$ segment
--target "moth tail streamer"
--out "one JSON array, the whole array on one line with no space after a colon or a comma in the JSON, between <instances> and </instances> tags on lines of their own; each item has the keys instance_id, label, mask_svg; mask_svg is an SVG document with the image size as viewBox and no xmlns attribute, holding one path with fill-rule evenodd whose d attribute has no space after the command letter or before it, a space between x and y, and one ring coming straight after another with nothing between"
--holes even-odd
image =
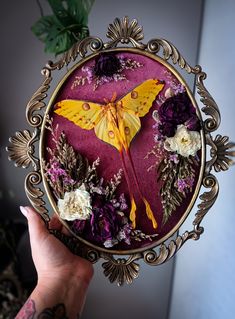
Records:
<instances>
[{"instance_id":1,"label":"moth tail streamer","mask_svg":"<svg viewBox=\"0 0 235 319\"><path fill-rule=\"evenodd\" d=\"M120 154L122 162L124 173L126 180L130 196L131 204L131 208L129 216L130 220L131 220L133 229L137 228L136 227L136 205L132 191L131 185L128 174L126 166L125 161L123 154L123 150L121 148L120 153Z\"/></svg>"},{"instance_id":2,"label":"moth tail streamer","mask_svg":"<svg viewBox=\"0 0 235 319\"><path fill-rule=\"evenodd\" d=\"M158 226L157 222L155 218L152 210L150 206L150 205L146 199L146 198L143 197L143 201L145 205L146 209L146 213L149 220L151 220L153 228L156 229Z\"/></svg>"},{"instance_id":3,"label":"moth tail streamer","mask_svg":"<svg viewBox=\"0 0 235 319\"><path fill-rule=\"evenodd\" d=\"M139 193L145 205L146 211L147 216L149 220L151 220L153 228L156 229L158 225L156 220L154 216L154 214L149 203L145 197L144 197L140 188L137 176L135 170L134 165L131 154L129 150L126 150L126 152L130 161L133 172L135 182Z\"/></svg>"},{"instance_id":4,"label":"moth tail streamer","mask_svg":"<svg viewBox=\"0 0 235 319\"><path fill-rule=\"evenodd\" d=\"M136 204L133 196L131 199L131 207L130 216L129 216L132 223L132 226L134 230L136 227Z\"/></svg>"}]
</instances>

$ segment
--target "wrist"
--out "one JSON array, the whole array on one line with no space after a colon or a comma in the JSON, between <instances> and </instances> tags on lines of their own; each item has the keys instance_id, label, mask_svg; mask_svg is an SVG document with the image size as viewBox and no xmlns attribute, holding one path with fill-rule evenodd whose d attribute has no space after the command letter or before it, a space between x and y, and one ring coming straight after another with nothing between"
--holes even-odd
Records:
<instances>
[{"instance_id":1,"label":"wrist","mask_svg":"<svg viewBox=\"0 0 235 319\"><path fill-rule=\"evenodd\" d=\"M31 295L30 299L34 300L37 306L37 309L42 309L51 308L55 306L61 304L65 306L66 312L69 316L69 318L78 318L78 315L81 314L85 301L88 286L88 282L82 278L76 277L64 278L56 278L56 276L52 276L49 278L44 277L38 279L38 282L34 290Z\"/></svg>"},{"instance_id":2,"label":"wrist","mask_svg":"<svg viewBox=\"0 0 235 319\"><path fill-rule=\"evenodd\" d=\"M65 296L68 292L68 291L75 295L80 294L81 290L85 292L88 288L91 278L89 279L78 275L78 276L71 275L71 274L67 276L60 276L56 274L53 274L49 276L38 276L38 280L37 282L36 289L40 291L47 291L49 294L54 295L58 295L58 291L59 291L61 296Z\"/></svg>"},{"instance_id":3,"label":"wrist","mask_svg":"<svg viewBox=\"0 0 235 319\"><path fill-rule=\"evenodd\" d=\"M68 265L66 264L61 267L57 267L53 270L48 271L48 269L41 270L37 269L38 277L38 286L45 286L51 288L59 286L67 288L74 286L75 289L79 289L80 285L87 287L92 279L94 271L93 266L89 261L85 260L81 260L81 264L79 266L71 264Z\"/></svg>"}]
</instances>

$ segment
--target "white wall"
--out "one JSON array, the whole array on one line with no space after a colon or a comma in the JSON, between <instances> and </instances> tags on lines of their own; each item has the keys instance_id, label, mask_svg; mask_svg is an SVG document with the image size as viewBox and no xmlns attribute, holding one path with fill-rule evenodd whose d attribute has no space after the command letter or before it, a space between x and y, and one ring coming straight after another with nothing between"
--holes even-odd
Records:
<instances>
[{"instance_id":1,"label":"white wall","mask_svg":"<svg viewBox=\"0 0 235 319\"><path fill-rule=\"evenodd\" d=\"M235 166L227 172L218 174L220 185L220 192L218 200L203 222L206 231L198 242L187 243L176 257L176 267L170 319L223 319L233 319L235 315L235 259L233 239L234 235L235 215L234 200L235 180ZM208 74L208 78L205 83L207 87L219 105L222 115L222 122L219 133L230 136L231 140L235 141L235 127L234 123L235 113L234 101L235 79L235 43L234 39L235 25L235 0L206 0L205 6L199 62Z\"/></svg>"},{"instance_id":2,"label":"white wall","mask_svg":"<svg viewBox=\"0 0 235 319\"><path fill-rule=\"evenodd\" d=\"M0 190L2 194L0 201L1 216L20 218L18 206L27 203L23 188L23 182L26 171L14 168L13 163L8 162L5 147L8 143L8 137L16 131L27 127L24 115L26 104L32 94L38 87L41 81L40 70L51 57L43 53L43 46L30 31L30 26L39 18L39 11L36 5L36 1L22 0L20 1L6 1L0 10L1 32L1 83L0 106L1 110L0 125L0 159L1 171ZM138 18L140 24L144 26L145 42L154 37L163 37L174 43L184 55L190 64L195 65L196 63L202 1L188 0L167 1L153 0L138 1L114 0L96 0L90 16L90 26L91 34L101 36L104 40L108 24L113 22L114 18L128 15L132 18ZM131 318L166 319L167 315L171 289L171 282L173 267L173 260L165 265L153 268L142 263L140 277L133 285L120 288L109 283L102 273L101 265L96 265L94 279L90 288L83 316L84 319L89 318L101 319L108 318ZM40 0L43 5L47 2ZM193 83L190 79L191 87Z\"/></svg>"}]
</instances>

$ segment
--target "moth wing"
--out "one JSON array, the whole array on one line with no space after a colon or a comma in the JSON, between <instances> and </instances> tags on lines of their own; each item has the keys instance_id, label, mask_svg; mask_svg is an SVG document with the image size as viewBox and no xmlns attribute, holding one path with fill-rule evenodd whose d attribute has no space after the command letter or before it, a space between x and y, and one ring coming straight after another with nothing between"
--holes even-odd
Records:
<instances>
[{"instance_id":1,"label":"moth wing","mask_svg":"<svg viewBox=\"0 0 235 319\"><path fill-rule=\"evenodd\" d=\"M132 140L139 130L140 130L141 126L140 120L138 116L136 116L134 112L130 110L128 112L124 111L123 112L120 117L119 113L118 116L118 125L121 137L122 143L126 150L128 149Z\"/></svg>"},{"instance_id":2,"label":"moth wing","mask_svg":"<svg viewBox=\"0 0 235 319\"><path fill-rule=\"evenodd\" d=\"M57 103L56 103L54 111L55 113L64 117L75 124L83 129L89 130L94 128L100 120L101 119L102 105L96 103L83 101L79 100L63 100Z\"/></svg>"},{"instance_id":3,"label":"moth wing","mask_svg":"<svg viewBox=\"0 0 235 319\"><path fill-rule=\"evenodd\" d=\"M138 117L142 117L146 115L151 107L158 94L160 93L164 86L164 84L159 82L159 80L155 79L150 79L145 81L135 88L121 99L120 98L119 104L120 102L124 110L129 111L127 110L132 110Z\"/></svg>"},{"instance_id":4,"label":"moth wing","mask_svg":"<svg viewBox=\"0 0 235 319\"><path fill-rule=\"evenodd\" d=\"M107 114L104 114L103 116L97 124L94 130L97 137L101 140L113 146L118 150L120 151L122 148L122 140L119 129L118 130L117 124L113 121L108 120L108 118Z\"/></svg>"}]
</instances>

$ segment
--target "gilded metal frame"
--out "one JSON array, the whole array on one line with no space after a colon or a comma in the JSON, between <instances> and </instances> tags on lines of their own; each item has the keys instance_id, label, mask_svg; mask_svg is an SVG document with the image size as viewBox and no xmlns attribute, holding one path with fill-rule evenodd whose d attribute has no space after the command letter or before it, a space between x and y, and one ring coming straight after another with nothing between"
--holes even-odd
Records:
<instances>
[{"instance_id":1,"label":"gilded metal frame","mask_svg":"<svg viewBox=\"0 0 235 319\"><path fill-rule=\"evenodd\" d=\"M230 142L228 137L219 135L213 138L212 133L216 131L220 124L220 112L216 103L204 85L206 74L198 64L194 67L189 65L174 45L164 39L152 39L146 44L140 42L144 37L142 28L134 18L131 22L127 16L121 19L117 18L109 25L107 33L108 42L104 42L98 37L88 37L77 43L56 62L49 61L42 70L43 82L30 100L26 108L26 118L29 125L33 128L32 132L28 130L17 132L10 139L11 145L6 149L9 153L9 159L14 161L16 166L27 168L32 165L33 171L29 172L25 179L25 188L26 194L31 204L42 217L48 226L50 218L43 199L44 193L40 187L42 179L40 160L35 154L35 145L40 139L40 155L42 151L42 129L44 125L44 115L41 111L47 106L45 101L52 79L52 71L61 69L79 57L86 60L89 51L93 54L106 50L118 50L118 46L126 50L131 47L134 51L154 57L162 55L161 59L169 68L168 60L188 73L194 75L196 88L203 106L201 110L207 118L203 122L203 131L202 138L204 145L203 161L200 176L200 185L209 190L199 196L200 202L193 223L193 230L185 232L181 235L177 235L176 239L167 243L165 238L146 249L118 252L100 248L73 237L69 237L57 231L49 230L66 244L75 254L79 254L94 263L102 257L105 261L102 265L105 274L111 282L115 282L119 285L132 282L139 274L138 260L143 259L146 264L153 266L159 265L171 259L188 239L198 240L204 230L201 224L202 220L216 200L219 190L218 182L212 171L218 172L227 170L233 162L231 157L235 156L234 143ZM189 213L188 211L172 231L176 232ZM210 149L210 159L206 160L206 147ZM193 205L199 192L199 186L198 191L192 200ZM117 255L128 255L126 256L116 256Z\"/></svg>"}]
</instances>

